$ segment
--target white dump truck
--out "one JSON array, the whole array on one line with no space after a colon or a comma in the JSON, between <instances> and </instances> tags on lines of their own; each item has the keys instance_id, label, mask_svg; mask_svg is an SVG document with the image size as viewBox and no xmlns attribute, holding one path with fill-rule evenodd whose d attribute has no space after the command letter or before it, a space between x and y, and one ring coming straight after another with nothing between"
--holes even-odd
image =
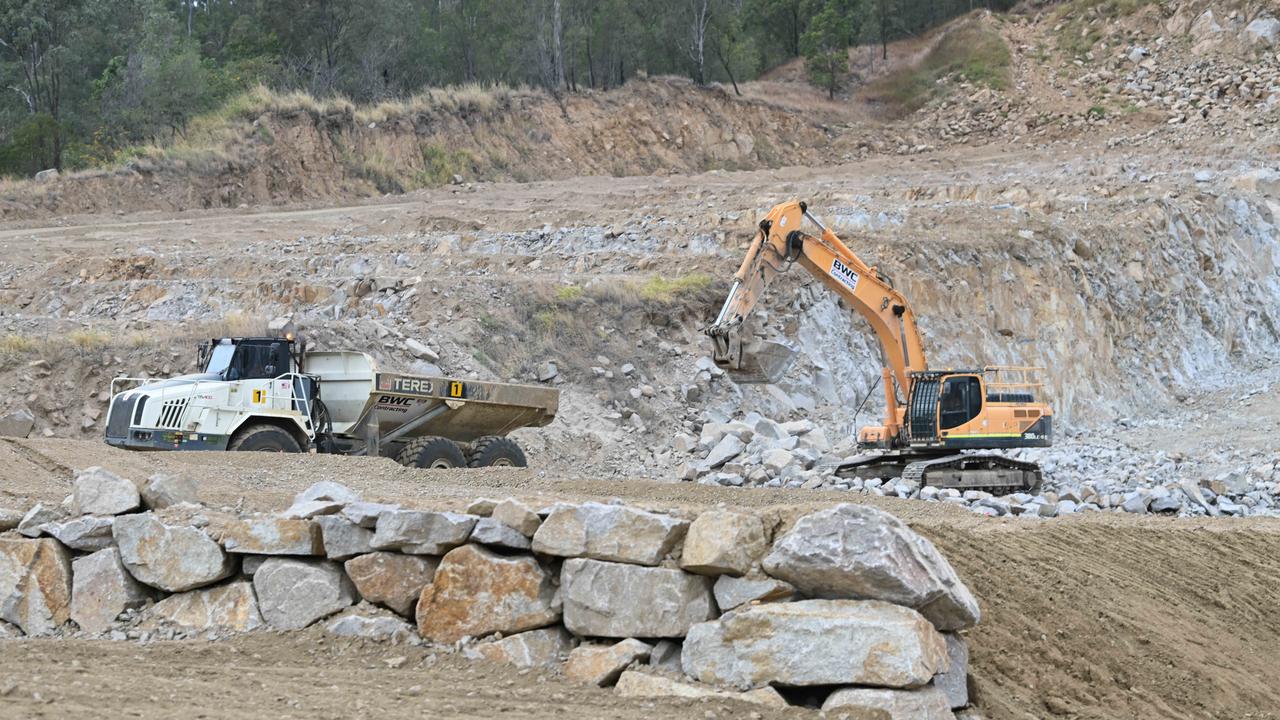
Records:
<instances>
[{"instance_id":1,"label":"white dump truck","mask_svg":"<svg viewBox=\"0 0 1280 720\"><path fill-rule=\"evenodd\" d=\"M113 379L105 438L109 445L136 450L217 450L331 453L390 457L407 466L442 468L527 465L523 450L506 435L517 428L546 426L555 418L560 391L551 388L441 377L430 377L381 372L369 354L352 351L310 351L290 334L283 337L224 337L201 343L197 362L202 372L164 379L122 377Z\"/></svg>"}]
</instances>

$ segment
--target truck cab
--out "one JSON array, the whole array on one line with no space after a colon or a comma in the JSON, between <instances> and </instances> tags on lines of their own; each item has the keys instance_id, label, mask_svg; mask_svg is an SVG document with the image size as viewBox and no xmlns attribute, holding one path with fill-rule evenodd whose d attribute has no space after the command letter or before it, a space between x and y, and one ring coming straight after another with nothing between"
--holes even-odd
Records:
<instances>
[{"instance_id":1,"label":"truck cab","mask_svg":"<svg viewBox=\"0 0 1280 720\"><path fill-rule=\"evenodd\" d=\"M108 444L129 449L254 450L305 451L315 442L319 387L317 379L302 373L302 355L292 336L278 337L223 337L200 344L198 362L199 372L158 381L144 378L117 378L113 383L105 439Z\"/></svg>"}]
</instances>

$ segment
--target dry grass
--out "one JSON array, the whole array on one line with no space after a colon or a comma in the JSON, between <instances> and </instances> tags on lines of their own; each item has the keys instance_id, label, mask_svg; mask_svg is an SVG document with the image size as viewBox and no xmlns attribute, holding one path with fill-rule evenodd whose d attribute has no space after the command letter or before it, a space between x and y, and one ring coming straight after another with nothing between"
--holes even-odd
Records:
<instances>
[{"instance_id":1,"label":"dry grass","mask_svg":"<svg viewBox=\"0 0 1280 720\"><path fill-rule=\"evenodd\" d=\"M1010 50L1001 35L976 17L970 17L953 25L919 63L889 74L869 85L867 92L869 98L883 101L894 114L905 115L921 107L939 95L942 90L941 81L949 77L998 89L1008 88L1010 81Z\"/></svg>"},{"instance_id":2,"label":"dry grass","mask_svg":"<svg viewBox=\"0 0 1280 720\"><path fill-rule=\"evenodd\" d=\"M111 341L111 336L104 332L94 329L79 329L71 332L67 334L66 338L73 347L85 352L99 349L108 345Z\"/></svg>"},{"instance_id":3,"label":"dry grass","mask_svg":"<svg viewBox=\"0 0 1280 720\"><path fill-rule=\"evenodd\" d=\"M13 356L27 354L34 350L37 346L37 342L26 336L10 333L0 339L0 355L7 356Z\"/></svg>"}]
</instances>

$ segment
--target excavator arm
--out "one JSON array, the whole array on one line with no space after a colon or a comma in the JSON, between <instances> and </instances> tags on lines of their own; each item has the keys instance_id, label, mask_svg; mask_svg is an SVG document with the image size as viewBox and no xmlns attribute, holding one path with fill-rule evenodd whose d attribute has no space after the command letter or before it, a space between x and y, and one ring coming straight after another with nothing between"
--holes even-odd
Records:
<instances>
[{"instance_id":1,"label":"excavator arm","mask_svg":"<svg viewBox=\"0 0 1280 720\"><path fill-rule=\"evenodd\" d=\"M737 273L727 298L715 322L704 331L714 340L714 362L741 382L774 382L789 363L789 352L774 344L753 343L743 338L742 326L774 277L797 262L827 286L870 323L883 351L886 403L885 425L892 436L899 430L897 399L893 383L906 394L910 387L910 373L928 369L914 314L905 298L873 267L867 265L808 211L806 203L792 201L775 206L762 221ZM800 228L805 218L821 232L815 237Z\"/></svg>"}]
</instances>

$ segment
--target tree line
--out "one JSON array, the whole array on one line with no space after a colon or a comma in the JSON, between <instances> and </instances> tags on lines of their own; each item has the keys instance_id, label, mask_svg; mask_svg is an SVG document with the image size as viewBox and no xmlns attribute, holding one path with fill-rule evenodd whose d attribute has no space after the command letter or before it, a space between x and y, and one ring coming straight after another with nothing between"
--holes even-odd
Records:
<instances>
[{"instance_id":1,"label":"tree line","mask_svg":"<svg viewBox=\"0 0 1280 720\"><path fill-rule=\"evenodd\" d=\"M640 73L684 75L699 83L719 82L733 87L792 57L805 55L810 78L834 96L845 72L848 46L887 42L918 33L977 6L1007 9L1013 0L329 0L0 0L0 174L30 174L42 169L87 167L109 161L126 147L180 136L192 115L214 110L229 97L261 83L278 90L302 90L319 97L341 95L362 103L405 97L425 87L474 82L540 86L556 92L614 88Z\"/></svg>"}]
</instances>

